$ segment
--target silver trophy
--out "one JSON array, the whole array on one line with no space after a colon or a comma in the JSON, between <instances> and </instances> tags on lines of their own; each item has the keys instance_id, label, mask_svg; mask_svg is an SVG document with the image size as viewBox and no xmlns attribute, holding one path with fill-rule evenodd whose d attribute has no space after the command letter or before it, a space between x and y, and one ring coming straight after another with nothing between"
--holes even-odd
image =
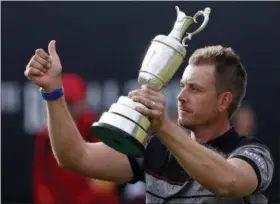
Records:
<instances>
[{"instance_id":1,"label":"silver trophy","mask_svg":"<svg viewBox=\"0 0 280 204\"><path fill-rule=\"evenodd\" d=\"M168 36L162 35L158 35L153 39L142 63L138 78L138 82L140 85L145 84L149 86L160 90L168 83L180 66L186 55L187 40L191 40L193 36L203 30L209 21L210 8L207 8L203 11L198 11L193 17L187 16L176 6L177 18L172 30ZM144 152L144 147L147 142L149 137L148 134L150 123L149 119L135 110L135 106L143 106L143 104L134 102L128 97L124 96L120 96L117 102L111 105L108 111L102 114L98 122L93 123L91 128L92 134L98 138L104 143L110 147L124 154L135 157L142 156ZM203 22L198 29L191 33L186 32L190 25L197 23L197 18L202 15L204 18Z\"/></svg>"}]
</instances>

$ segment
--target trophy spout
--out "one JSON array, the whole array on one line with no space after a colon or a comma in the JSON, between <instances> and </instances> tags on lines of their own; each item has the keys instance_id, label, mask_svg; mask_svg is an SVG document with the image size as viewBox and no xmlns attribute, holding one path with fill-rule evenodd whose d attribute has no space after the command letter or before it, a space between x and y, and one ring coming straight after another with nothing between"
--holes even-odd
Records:
<instances>
[{"instance_id":1,"label":"trophy spout","mask_svg":"<svg viewBox=\"0 0 280 204\"><path fill-rule=\"evenodd\" d=\"M192 17L188 16L186 16L184 12L180 11L179 7L177 6L175 7L177 14L177 18L174 25L172 30L169 35L169 36L174 38L180 42L181 42L182 39L186 31L191 24L196 23L196 22Z\"/></svg>"},{"instance_id":2,"label":"trophy spout","mask_svg":"<svg viewBox=\"0 0 280 204\"><path fill-rule=\"evenodd\" d=\"M177 18L172 30L169 35L169 36L174 38L180 42L182 42L183 47L187 47L186 41L192 39L192 37L200 32L205 28L208 23L209 19L209 16L211 12L211 9L208 7L203 10L198 11L193 17L187 16L186 16L184 12L180 11L178 6L175 7L175 8L177 12ZM191 33L186 32L189 26L195 23L196 24L197 23L197 19L199 16L203 16L204 17L204 21L203 22L198 29ZM184 37L185 33L187 35Z\"/></svg>"}]
</instances>

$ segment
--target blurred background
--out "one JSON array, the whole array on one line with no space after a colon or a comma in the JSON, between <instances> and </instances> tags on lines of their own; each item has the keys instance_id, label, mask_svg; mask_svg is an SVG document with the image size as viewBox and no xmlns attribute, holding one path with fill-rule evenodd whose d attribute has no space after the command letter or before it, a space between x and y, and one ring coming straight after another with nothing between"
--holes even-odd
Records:
<instances>
[{"instance_id":1,"label":"blurred background","mask_svg":"<svg viewBox=\"0 0 280 204\"><path fill-rule=\"evenodd\" d=\"M144 203L145 186L142 182L132 185L121 185L84 178L71 172L62 171L55 164L50 148L45 127L45 107L36 87L31 84L23 75L25 67L36 48L47 49L48 42L54 38L57 42L57 49L62 61L69 93L68 103L86 140L96 142L88 133L88 129L93 122L116 101L120 95L124 95L137 86L138 71L151 41L158 34L169 34L176 18L175 6L178 5L182 11L191 16L208 6L212 9L208 26L189 42L188 54L184 63L164 91L168 104L168 113L176 120L176 96L179 90L179 81L189 56L195 49L209 45L219 44L233 48L239 54L248 74L248 89L244 104L232 122L242 134L260 139L271 149L275 162L275 172L273 181L267 192L271 203L280 203L279 154L280 112L279 108L280 72L279 50L280 22L280 2L87 2L44 2L1 2L1 20L2 28L1 37L2 61L1 103L2 175L2 202L7 203ZM190 29L197 28L193 25Z\"/></svg>"}]
</instances>

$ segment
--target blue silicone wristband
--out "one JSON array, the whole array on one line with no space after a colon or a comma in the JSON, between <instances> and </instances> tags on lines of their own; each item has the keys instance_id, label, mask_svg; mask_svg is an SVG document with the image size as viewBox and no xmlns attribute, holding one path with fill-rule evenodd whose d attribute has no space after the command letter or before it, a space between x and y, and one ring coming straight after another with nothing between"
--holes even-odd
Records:
<instances>
[{"instance_id":1,"label":"blue silicone wristband","mask_svg":"<svg viewBox=\"0 0 280 204\"><path fill-rule=\"evenodd\" d=\"M42 97L43 97L44 100L51 101L57 100L57 99L61 98L64 94L63 88L58 88L56 89L51 92L44 92L46 91L42 88L40 88L40 92Z\"/></svg>"}]
</instances>

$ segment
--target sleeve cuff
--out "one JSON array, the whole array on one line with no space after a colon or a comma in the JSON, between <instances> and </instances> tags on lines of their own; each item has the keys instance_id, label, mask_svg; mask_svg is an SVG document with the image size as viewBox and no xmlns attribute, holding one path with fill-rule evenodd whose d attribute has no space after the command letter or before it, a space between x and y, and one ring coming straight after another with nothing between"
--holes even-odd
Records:
<instances>
[{"instance_id":1,"label":"sleeve cuff","mask_svg":"<svg viewBox=\"0 0 280 204\"><path fill-rule=\"evenodd\" d=\"M249 164L251 165L251 166L254 170L256 174L258 180L258 184L256 189L259 189L261 182L261 174L259 169L257 165L254 161L247 157L240 155L236 155L230 158L236 158L241 159L245 161Z\"/></svg>"},{"instance_id":2,"label":"sleeve cuff","mask_svg":"<svg viewBox=\"0 0 280 204\"><path fill-rule=\"evenodd\" d=\"M133 184L138 182L139 181L144 181L144 173L142 169L137 161L137 159L133 157L128 156L128 159L130 163L133 174L134 175L132 180L127 183Z\"/></svg>"}]
</instances>

